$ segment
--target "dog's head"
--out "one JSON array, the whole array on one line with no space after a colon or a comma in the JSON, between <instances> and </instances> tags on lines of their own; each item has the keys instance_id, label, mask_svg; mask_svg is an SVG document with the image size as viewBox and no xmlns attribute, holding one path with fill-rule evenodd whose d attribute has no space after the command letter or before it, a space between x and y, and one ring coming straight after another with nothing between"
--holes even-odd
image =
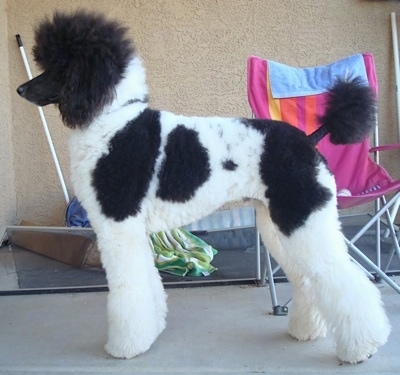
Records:
<instances>
[{"instance_id":1,"label":"dog's head","mask_svg":"<svg viewBox=\"0 0 400 375\"><path fill-rule=\"evenodd\" d=\"M133 45L126 35L126 29L116 22L107 20L103 15L80 11L71 14L55 13L52 20L47 19L38 26L35 32L35 44L33 48L33 54L36 61L43 73L18 87L17 91L22 97L39 106L54 104L58 106L64 123L71 128L86 126L114 97L116 84L123 78L123 74L134 53Z\"/></svg>"}]
</instances>

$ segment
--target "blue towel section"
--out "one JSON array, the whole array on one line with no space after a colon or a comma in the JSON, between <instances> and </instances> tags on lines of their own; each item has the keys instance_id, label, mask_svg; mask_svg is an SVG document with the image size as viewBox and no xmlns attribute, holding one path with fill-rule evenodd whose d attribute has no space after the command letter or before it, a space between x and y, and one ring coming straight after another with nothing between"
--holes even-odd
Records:
<instances>
[{"instance_id":1,"label":"blue towel section","mask_svg":"<svg viewBox=\"0 0 400 375\"><path fill-rule=\"evenodd\" d=\"M270 84L273 98L284 98L320 94L325 92L330 88L337 78L350 78L359 76L368 86L368 79L362 54L356 54L327 65L303 68L296 68L269 60L267 60L268 64Z\"/></svg>"}]
</instances>

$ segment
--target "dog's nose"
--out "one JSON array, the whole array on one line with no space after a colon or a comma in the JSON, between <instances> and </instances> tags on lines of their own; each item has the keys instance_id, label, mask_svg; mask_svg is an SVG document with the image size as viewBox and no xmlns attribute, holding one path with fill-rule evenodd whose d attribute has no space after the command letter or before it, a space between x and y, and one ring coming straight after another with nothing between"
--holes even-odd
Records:
<instances>
[{"instance_id":1,"label":"dog's nose","mask_svg":"<svg viewBox=\"0 0 400 375\"><path fill-rule=\"evenodd\" d=\"M25 85L22 85L17 88L17 93L21 96L23 96L23 94L25 90Z\"/></svg>"}]
</instances>

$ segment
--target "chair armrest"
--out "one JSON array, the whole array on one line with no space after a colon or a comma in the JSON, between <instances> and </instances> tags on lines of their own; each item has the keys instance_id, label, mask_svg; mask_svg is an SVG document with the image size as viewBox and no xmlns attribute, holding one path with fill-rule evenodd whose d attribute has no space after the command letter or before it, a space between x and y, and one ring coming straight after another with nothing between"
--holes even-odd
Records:
<instances>
[{"instance_id":1,"label":"chair armrest","mask_svg":"<svg viewBox=\"0 0 400 375\"><path fill-rule=\"evenodd\" d=\"M392 144L389 144L381 146L373 147L368 151L370 152L385 151L399 149L400 147L400 143L396 143Z\"/></svg>"}]
</instances>

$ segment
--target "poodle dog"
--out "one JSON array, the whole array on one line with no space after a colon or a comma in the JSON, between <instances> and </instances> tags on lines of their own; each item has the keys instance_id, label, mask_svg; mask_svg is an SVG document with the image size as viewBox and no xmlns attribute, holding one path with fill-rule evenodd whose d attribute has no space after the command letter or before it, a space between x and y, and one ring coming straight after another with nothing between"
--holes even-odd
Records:
<instances>
[{"instance_id":1,"label":"poodle dog","mask_svg":"<svg viewBox=\"0 0 400 375\"><path fill-rule=\"evenodd\" d=\"M117 358L132 358L147 350L164 329L167 310L166 295L154 261L149 242L149 233L166 230L193 222L214 211L227 202L247 198L254 200L258 228L265 244L283 268L294 289L294 303L289 322L289 333L300 341L314 339L331 331L336 343L337 356L343 361L357 363L370 357L388 338L390 327L382 305L379 291L350 259L338 219L335 181L324 159L315 148L316 143L327 133L335 143L351 143L360 141L370 130L376 101L371 91L357 79L338 80L330 91L326 113L320 118L321 128L309 136L284 122L256 119L184 116L150 108L148 104L144 69L124 26L99 14L80 10L72 13L56 13L38 26L35 32L34 57L43 73L17 88L22 97L39 106L54 104L58 106L64 124L72 129L69 143L72 181L76 195L86 210L97 239L109 285L108 306L108 338L105 348L108 353Z\"/></svg>"}]
</instances>

